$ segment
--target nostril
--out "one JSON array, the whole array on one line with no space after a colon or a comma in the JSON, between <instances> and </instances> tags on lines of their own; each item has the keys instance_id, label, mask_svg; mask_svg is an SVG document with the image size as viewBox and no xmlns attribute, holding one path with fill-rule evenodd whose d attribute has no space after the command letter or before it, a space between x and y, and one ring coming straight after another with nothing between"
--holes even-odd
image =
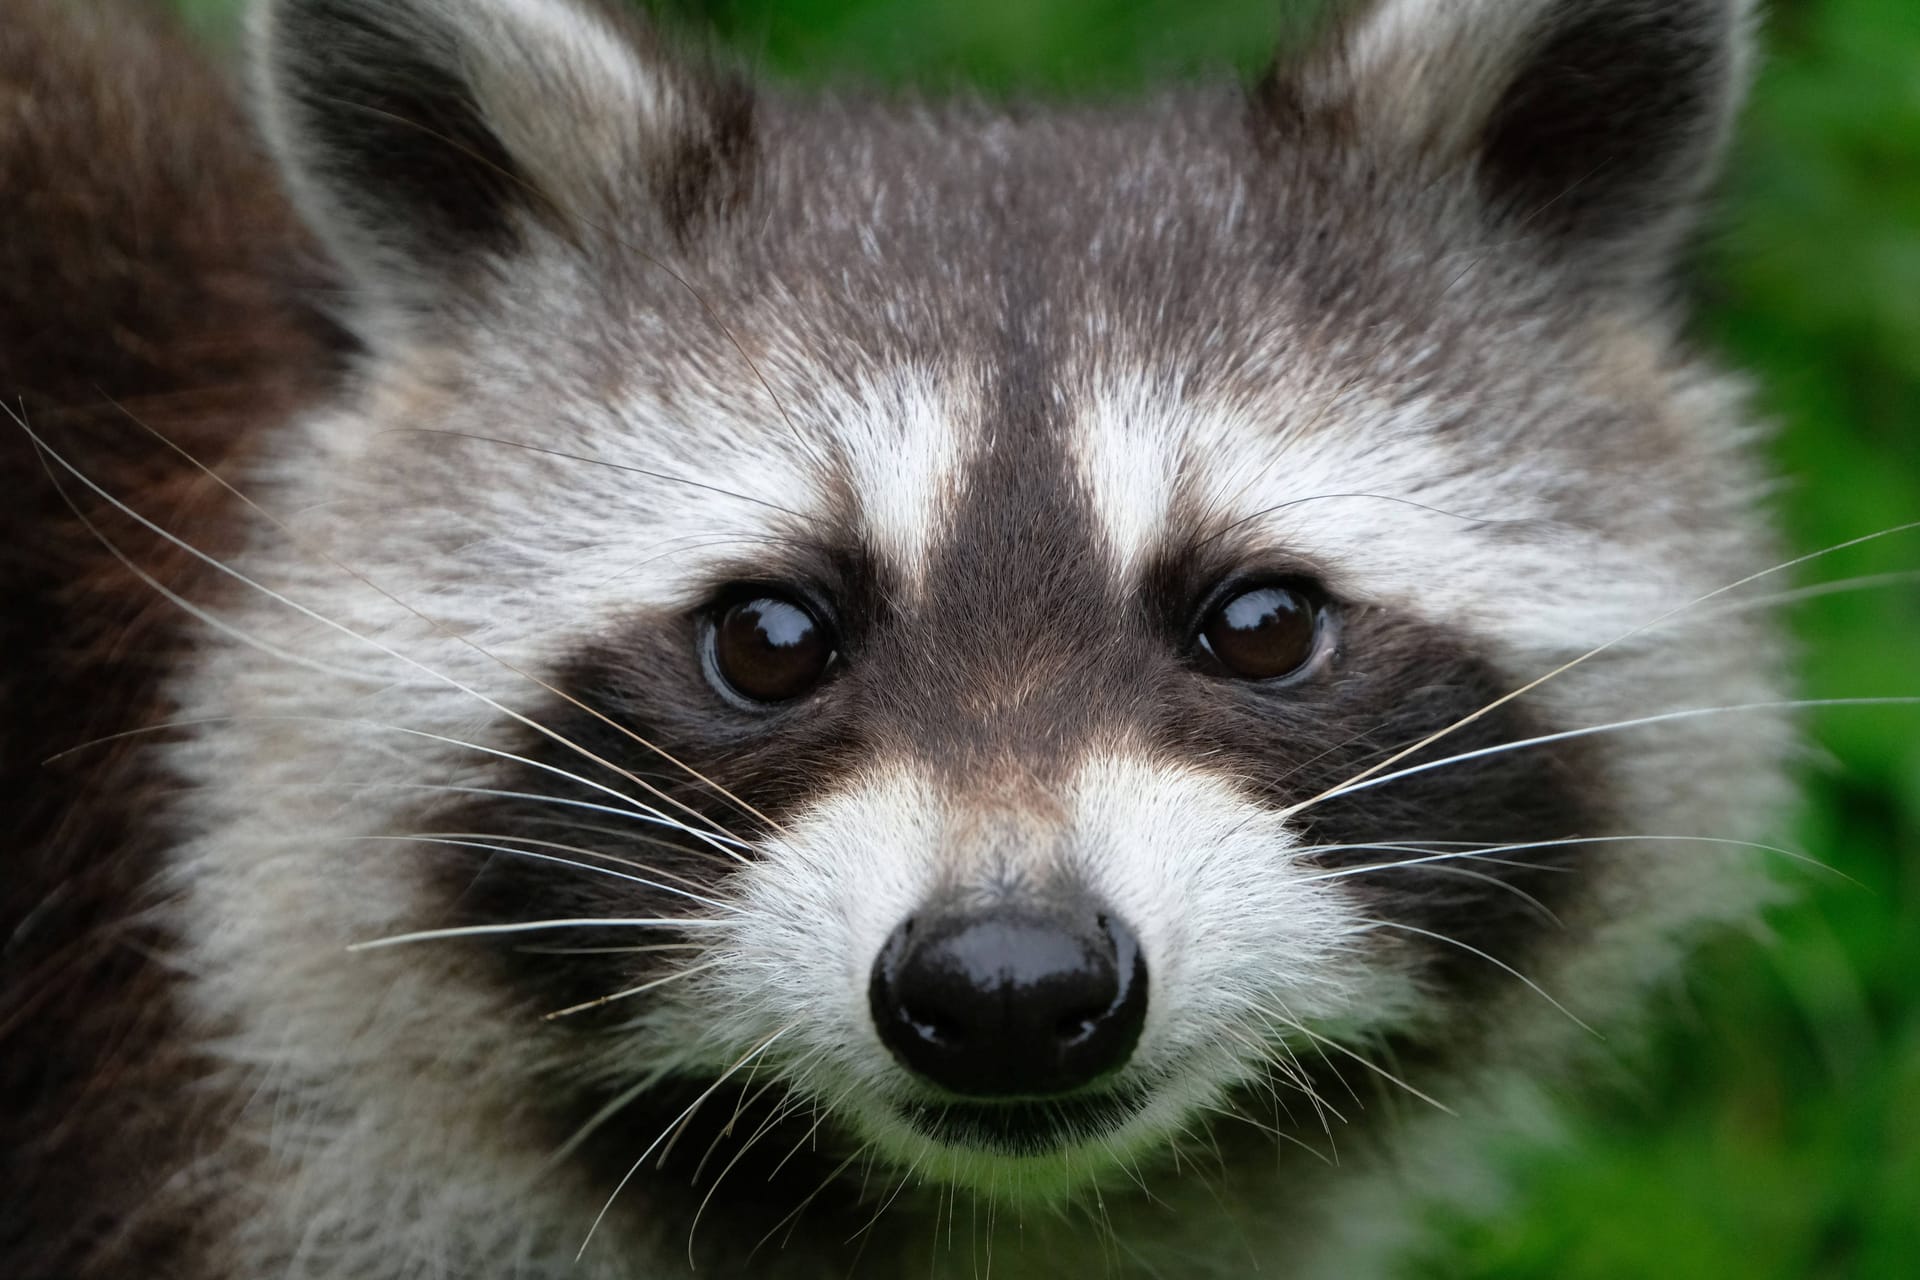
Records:
<instances>
[{"instance_id":1,"label":"nostril","mask_svg":"<svg viewBox=\"0 0 1920 1280\"><path fill-rule=\"evenodd\" d=\"M913 917L896 928L875 963L869 991L873 1024L890 1051L913 1072L945 1088L969 1096L1045 1096L1070 1091L1126 1064L1138 1039L1145 1015L1145 964L1131 932L1107 913L992 911Z\"/></svg>"},{"instance_id":2,"label":"nostril","mask_svg":"<svg viewBox=\"0 0 1920 1280\"><path fill-rule=\"evenodd\" d=\"M1062 1042L1071 1046L1084 1042L1087 1038L1097 1033L1099 1022L1105 1009L1088 1009L1066 1015L1056 1025L1056 1033Z\"/></svg>"},{"instance_id":3,"label":"nostril","mask_svg":"<svg viewBox=\"0 0 1920 1280\"><path fill-rule=\"evenodd\" d=\"M928 1040L944 1045L954 1046L959 1044L963 1038L963 1031L958 1023L936 1012L903 1007L901 1012L905 1019L919 1035Z\"/></svg>"}]
</instances>

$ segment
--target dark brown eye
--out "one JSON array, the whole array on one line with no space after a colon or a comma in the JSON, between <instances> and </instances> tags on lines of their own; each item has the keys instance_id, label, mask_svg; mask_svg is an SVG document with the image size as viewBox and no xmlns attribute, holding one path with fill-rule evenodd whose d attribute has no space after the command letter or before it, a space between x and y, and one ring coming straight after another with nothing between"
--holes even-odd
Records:
<instances>
[{"instance_id":1,"label":"dark brown eye","mask_svg":"<svg viewBox=\"0 0 1920 1280\"><path fill-rule=\"evenodd\" d=\"M767 595L742 599L726 607L713 622L709 643L712 672L727 689L747 701L770 703L791 700L811 691L824 677L836 654L829 631L809 608L786 597Z\"/></svg>"},{"instance_id":2,"label":"dark brown eye","mask_svg":"<svg viewBox=\"0 0 1920 1280\"><path fill-rule=\"evenodd\" d=\"M1199 646L1230 675L1249 680L1277 679L1298 672L1312 661L1318 648L1319 612L1314 602L1299 591L1280 585L1267 585L1236 593L1215 606L1205 619L1199 635Z\"/></svg>"}]
</instances>

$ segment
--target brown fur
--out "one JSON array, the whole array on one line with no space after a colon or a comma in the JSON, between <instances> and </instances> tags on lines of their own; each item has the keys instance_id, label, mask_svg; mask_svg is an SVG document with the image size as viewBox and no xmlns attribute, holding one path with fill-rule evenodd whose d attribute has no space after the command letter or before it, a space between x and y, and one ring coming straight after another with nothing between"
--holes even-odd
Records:
<instances>
[{"instance_id":1,"label":"brown fur","mask_svg":"<svg viewBox=\"0 0 1920 1280\"><path fill-rule=\"evenodd\" d=\"M0 1275L169 1277L189 1265L181 1215L150 1226L139 1212L173 1162L152 1157L193 1130L178 1121L197 1068L175 1045L165 939L148 920L170 781L150 766L152 736L133 736L53 758L67 748L164 720L170 712L161 680L181 640L184 614L124 567L67 503L69 499L128 556L176 592L205 594L212 574L89 495L8 417L0 430L0 796L0 1109ZM66 0L7 0L0 23L0 297L0 399L76 467L130 505L216 555L233 542L233 503L220 487L141 425L217 470L245 456L254 427L281 418L314 389L330 363L321 325L289 304L270 264L301 260L304 245L224 81L151 11Z\"/></svg>"}]
</instances>

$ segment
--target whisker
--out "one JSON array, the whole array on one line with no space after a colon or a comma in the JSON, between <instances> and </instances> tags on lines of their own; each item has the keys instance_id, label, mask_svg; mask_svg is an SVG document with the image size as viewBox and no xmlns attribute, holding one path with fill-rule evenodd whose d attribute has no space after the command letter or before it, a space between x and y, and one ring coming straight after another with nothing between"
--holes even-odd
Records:
<instances>
[{"instance_id":1,"label":"whisker","mask_svg":"<svg viewBox=\"0 0 1920 1280\"><path fill-rule=\"evenodd\" d=\"M1370 1059L1334 1039L1316 1032L1299 1020L1276 1013L1269 1008L1268 1013L1274 1015L1276 1020L1307 1037L1317 1044L1350 1058L1362 1066L1420 1100L1453 1117L1458 1118L1458 1112L1410 1084Z\"/></svg>"},{"instance_id":2,"label":"whisker","mask_svg":"<svg viewBox=\"0 0 1920 1280\"><path fill-rule=\"evenodd\" d=\"M624 928L655 927L681 929L703 929L727 927L729 922L702 918L609 918L575 918L467 926L411 932L351 944L346 948L350 952L366 951L426 941L511 934L569 928Z\"/></svg>"},{"instance_id":3,"label":"whisker","mask_svg":"<svg viewBox=\"0 0 1920 1280\"><path fill-rule=\"evenodd\" d=\"M917 1155L902 1175L897 1185L866 1222L842 1243L849 1244L866 1236L892 1206L908 1185L924 1157Z\"/></svg>"},{"instance_id":4,"label":"whisker","mask_svg":"<svg viewBox=\"0 0 1920 1280\"><path fill-rule=\"evenodd\" d=\"M856 1090L857 1085L849 1084L824 1105L819 1097L815 1096L810 1099L814 1114L814 1120L808 1130L789 1150L768 1174L767 1181L772 1182L801 1149L815 1145L819 1133L827 1117L837 1111Z\"/></svg>"},{"instance_id":5,"label":"whisker","mask_svg":"<svg viewBox=\"0 0 1920 1280\"><path fill-rule=\"evenodd\" d=\"M1359 851L1399 852L1432 855L1441 853L1431 845L1454 845L1459 847L1454 852L1431 858L1419 858L1387 863L1373 863L1338 870L1385 870L1399 867L1420 865L1424 862L1473 857L1492 865L1542 873L1569 874L1570 868L1491 856L1503 851L1503 847L1492 841L1478 842L1432 840L1419 843L1367 843L1308 846L1300 851L1307 854ZM1550 840L1521 846L1527 848L1555 843ZM1304 877L1301 883L1312 883L1325 876Z\"/></svg>"},{"instance_id":6,"label":"whisker","mask_svg":"<svg viewBox=\"0 0 1920 1280\"><path fill-rule=\"evenodd\" d=\"M514 948L517 952L525 954L564 955L599 955L652 953L674 951L704 951L708 949L705 943L667 943L637 946L568 948L526 946Z\"/></svg>"},{"instance_id":7,"label":"whisker","mask_svg":"<svg viewBox=\"0 0 1920 1280\"><path fill-rule=\"evenodd\" d=\"M741 1117L766 1094L787 1081L776 1075L750 1094L744 1092L736 1104L734 1114L715 1136L697 1164L689 1180L695 1186L723 1140L731 1136ZM765 1117L734 1158L717 1177L708 1194L709 1199L734 1165L768 1129L808 1104L804 1095L795 1092L789 1094ZM798 1075L824 1053L824 1048L816 1048L790 1063L787 1072L788 1077ZM689 1234L690 1242L698 1223L698 1213Z\"/></svg>"},{"instance_id":8,"label":"whisker","mask_svg":"<svg viewBox=\"0 0 1920 1280\"><path fill-rule=\"evenodd\" d=\"M159 579L136 563L83 512L47 463L46 449L35 438L35 444L41 451L41 462L51 484L72 515L124 568L161 597L207 627L273 659L338 679L364 684L390 685L394 682L387 676L356 671L294 653L241 629L195 604L163 583Z\"/></svg>"},{"instance_id":9,"label":"whisker","mask_svg":"<svg viewBox=\"0 0 1920 1280\"><path fill-rule=\"evenodd\" d=\"M117 406L133 422L280 530L295 545L318 556L446 636L592 716L682 770L752 816L772 826L770 820L723 787L631 729L445 625L328 552L308 544L292 528L186 450L124 408ZM194 548L126 506L56 455L56 460L116 507L198 558L275 599L352 638L371 645L445 683L573 751L630 780L649 793L724 833L724 826L558 732L450 677L262 586Z\"/></svg>"},{"instance_id":10,"label":"whisker","mask_svg":"<svg viewBox=\"0 0 1920 1280\"><path fill-rule=\"evenodd\" d=\"M873 1150L874 1143L868 1142L855 1150L823 1178L816 1188L798 1203L795 1208L774 1224L756 1243L748 1256L749 1261L776 1233L791 1223L797 1225L798 1220L807 1208L853 1164ZM791 1159L793 1151L786 1158Z\"/></svg>"},{"instance_id":11,"label":"whisker","mask_svg":"<svg viewBox=\"0 0 1920 1280\"><path fill-rule=\"evenodd\" d=\"M560 1167L602 1126L648 1091L658 1085L659 1081L649 1076L623 1090L602 1106L542 1162L540 1167L543 1172L550 1172Z\"/></svg>"},{"instance_id":12,"label":"whisker","mask_svg":"<svg viewBox=\"0 0 1920 1280\"><path fill-rule=\"evenodd\" d=\"M565 853L572 853L630 868L647 876L675 882L695 890L712 887L685 876L664 870L615 853L522 835L487 832L430 832L399 836L394 838L429 838L445 840L478 840L483 841L506 840L540 849L550 849ZM711 905L720 905L716 900L693 893L680 894ZM651 841L671 849L699 853L703 850L684 850L683 846L664 841ZM616 833L622 840L634 838L625 832ZM600 870L599 864L588 864L588 869ZM656 886L671 892L680 892L667 886ZM648 879L639 882L652 884Z\"/></svg>"},{"instance_id":13,"label":"whisker","mask_svg":"<svg viewBox=\"0 0 1920 1280\"><path fill-rule=\"evenodd\" d=\"M1283 1086L1304 1096L1320 1121L1323 1131L1330 1133L1330 1126L1321 1105L1324 1100L1296 1052L1276 1034L1273 1045L1256 1044L1256 1054L1261 1060L1263 1072L1257 1084L1274 1108L1276 1125L1283 1113L1290 1122L1293 1118L1293 1108L1288 1105ZM1271 1032L1274 1028L1270 1020L1262 1017L1263 1024Z\"/></svg>"},{"instance_id":14,"label":"whisker","mask_svg":"<svg viewBox=\"0 0 1920 1280\"><path fill-rule=\"evenodd\" d=\"M682 824L653 812L642 812L541 793L461 785L391 783L373 785L378 788L411 789L519 800L601 813L651 825L664 825L673 830L685 830ZM538 820L545 826L554 826L564 830L582 830L610 836L625 842L639 843L702 856L713 856L712 847L691 847L686 844L636 832L597 825L560 823L557 819L543 817ZM537 844L531 837L496 835L492 838L511 838ZM592 849L592 855L622 861L612 854ZM281 784L289 786L312 786L332 790L327 784ZM718 836L724 840L734 840L743 849L750 847L731 836ZM674 879L668 872L653 872Z\"/></svg>"},{"instance_id":15,"label":"whisker","mask_svg":"<svg viewBox=\"0 0 1920 1280\"><path fill-rule=\"evenodd\" d=\"M679 970L669 975L645 983L543 1015L542 1021L553 1021L638 995L717 967L724 962L721 958Z\"/></svg>"},{"instance_id":16,"label":"whisker","mask_svg":"<svg viewBox=\"0 0 1920 1280\"><path fill-rule=\"evenodd\" d=\"M1561 917L1532 894L1519 886L1496 876L1473 869L1446 865L1433 864L1425 866L1424 870L1471 878L1506 892L1523 901L1554 927L1564 929L1565 925ZM1496 864L1509 866L1524 870L1536 870L1521 863L1502 863L1497 859L1486 859Z\"/></svg>"},{"instance_id":17,"label":"whisker","mask_svg":"<svg viewBox=\"0 0 1920 1280\"><path fill-rule=\"evenodd\" d=\"M1799 851L1760 842L1727 838L1681 835L1632 835L1575 837L1501 845L1482 846L1443 852L1427 852L1423 857L1387 863L1338 868L1302 878L1304 883L1341 878L1345 876L1451 860L1479 858L1486 855L1535 849L1600 844L1666 843L1692 843L1743 848L1779 854L1807 864L1859 885L1860 881L1830 865ZM1408 851L1425 852L1408 846L1335 845L1326 847L1326 851L1375 848L1392 851L1404 848ZM1448 841L1425 841L1429 845L1457 843Z\"/></svg>"},{"instance_id":18,"label":"whisker","mask_svg":"<svg viewBox=\"0 0 1920 1280\"><path fill-rule=\"evenodd\" d=\"M1920 695L1764 701L1685 709L1499 743L1382 774L1360 775L1356 780L1328 790L1279 812L1281 817L1291 817L1319 803L1454 764L1512 751L1628 729L1734 713L1837 707L1920 706ZM1405 751L1395 758L1405 758Z\"/></svg>"},{"instance_id":19,"label":"whisker","mask_svg":"<svg viewBox=\"0 0 1920 1280\"><path fill-rule=\"evenodd\" d=\"M699 840L740 863L748 861L726 843L747 846L735 836L695 830L663 814L659 810L615 788L553 765L498 748L415 728L362 719L304 714L238 715L186 718L148 725L99 737L48 757L48 764L78 751L133 737L179 729L237 723L310 723L360 727L426 739L511 761L574 782L632 805L633 812L617 811L638 820L664 826Z\"/></svg>"},{"instance_id":20,"label":"whisker","mask_svg":"<svg viewBox=\"0 0 1920 1280\"><path fill-rule=\"evenodd\" d=\"M1816 583L1784 591L1734 601L1696 614L1695 619L1707 619L1744 612L1794 604L1813 599L1892 586L1920 583L1920 569L1878 573Z\"/></svg>"},{"instance_id":21,"label":"whisker","mask_svg":"<svg viewBox=\"0 0 1920 1280\"><path fill-rule=\"evenodd\" d=\"M1393 929L1414 934L1456 947L1485 960L1514 977L1595 1038L1605 1041L1605 1037L1596 1029L1573 1013L1534 981L1509 964L1481 949L1450 936L1401 922L1363 919L1361 923L1377 928Z\"/></svg>"},{"instance_id":22,"label":"whisker","mask_svg":"<svg viewBox=\"0 0 1920 1280\"><path fill-rule=\"evenodd\" d=\"M1287 810L1295 813L1364 781L1511 702L1567 672L1693 608L1769 576L1834 553L1880 539L1920 529L1920 521L1913 521L1865 534L1774 565L1727 584L1671 608L1556 667L1415 742L1386 759L1372 765L1334 787Z\"/></svg>"},{"instance_id":23,"label":"whisker","mask_svg":"<svg viewBox=\"0 0 1920 1280\"><path fill-rule=\"evenodd\" d=\"M275 782L259 784L257 789L284 792L336 793L346 790L358 793L377 791L415 791L482 796L523 801L595 812L649 825L667 825L671 829L681 829L678 823L637 811L549 794L453 784L384 782L350 784L306 782ZM711 847L695 846L628 829L587 823L570 823L542 815L530 820L557 830L590 832L611 837L625 843L646 845L702 857L716 857ZM575 850L648 870L667 878L681 878L601 850ZM46 763L106 741L98 738L48 758ZM496 833L484 833L488 838L520 840L531 843L545 843L529 837ZM133 734L174 727L189 722L168 724L129 731ZM158 793L169 796L190 792L195 787L179 787Z\"/></svg>"},{"instance_id":24,"label":"whisker","mask_svg":"<svg viewBox=\"0 0 1920 1280\"><path fill-rule=\"evenodd\" d=\"M1363 1108L1365 1104L1345 1073L1339 1071L1328 1056L1324 1045L1310 1037L1309 1042L1319 1060L1342 1086L1357 1105ZM1304 1031L1304 1026L1282 998L1275 994L1269 996L1275 1003L1271 1007L1263 1003L1256 1003L1254 1007L1267 1021L1271 1028L1274 1006L1281 1012L1283 1025Z\"/></svg>"},{"instance_id":25,"label":"whisker","mask_svg":"<svg viewBox=\"0 0 1920 1280\"><path fill-rule=\"evenodd\" d=\"M1332 1133L1328 1116L1344 1125L1350 1123L1344 1114L1325 1100L1311 1085L1304 1071L1299 1070L1297 1061L1290 1067L1272 1057L1273 1046L1261 1043L1255 1036L1235 1028L1225 1028L1226 1034L1240 1042L1256 1058L1269 1067L1280 1069L1292 1085L1307 1098L1321 1121L1323 1130L1331 1137Z\"/></svg>"},{"instance_id":26,"label":"whisker","mask_svg":"<svg viewBox=\"0 0 1920 1280\"><path fill-rule=\"evenodd\" d=\"M785 1100L760 1124L718 1174L696 1210L688 1231L688 1258L691 1266L698 1227L706 1209L728 1176L740 1162L775 1126L789 1118L805 1106L808 1099L797 1095ZM715 1138L694 1174L695 1182L719 1142L731 1129L731 1121L728 1128ZM778 1079L767 1082L751 1099L743 1101L743 1108L780 1083ZM819 1055L817 1050L799 1060L802 1065Z\"/></svg>"},{"instance_id":27,"label":"whisker","mask_svg":"<svg viewBox=\"0 0 1920 1280\"><path fill-rule=\"evenodd\" d=\"M1471 516L1399 496L1366 492L1338 492L1309 495L1284 501L1250 513L1217 530L1198 544L1203 547L1255 521L1289 508L1311 502L1348 499L1374 500L1404 506L1465 523L1490 525L1511 524L1541 524L1542 520L1526 518Z\"/></svg>"},{"instance_id":28,"label":"whisker","mask_svg":"<svg viewBox=\"0 0 1920 1280\"><path fill-rule=\"evenodd\" d=\"M572 461L675 483L766 508L808 523L818 523L818 518L769 500L682 476L606 459L494 436L443 428L397 427L392 431L460 439L504 446L563 460Z\"/></svg>"},{"instance_id":29,"label":"whisker","mask_svg":"<svg viewBox=\"0 0 1920 1280\"><path fill-rule=\"evenodd\" d=\"M680 1117L647 1147L620 1180L592 1223L575 1256L576 1263L582 1258L594 1235L620 1194L653 1152L684 1121L688 1119L740 1069L756 1059L798 1024L790 1023L768 1037L729 1067L681 1113Z\"/></svg>"},{"instance_id":30,"label":"whisker","mask_svg":"<svg viewBox=\"0 0 1920 1280\"><path fill-rule=\"evenodd\" d=\"M1311 1155L1330 1168L1338 1167L1333 1159L1307 1141L1272 1124L1239 1110L1208 1104L1200 1109L1236 1122L1244 1123L1276 1139L1289 1144Z\"/></svg>"},{"instance_id":31,"label":"whisker","mask_svg":"<svg viewBox=\"0 0 1920 1280\"><path fill-rule=\"evenodd\" d=\"M531 849L522 849L458 835L442 835L431 833L404 833L354 836L344 838L350 841L364 843L423 843L502 854L573 868L641 885L707 905L724 908L726 904L717 899L612 868L560 857Z\"/></svg>"}]
</instances>

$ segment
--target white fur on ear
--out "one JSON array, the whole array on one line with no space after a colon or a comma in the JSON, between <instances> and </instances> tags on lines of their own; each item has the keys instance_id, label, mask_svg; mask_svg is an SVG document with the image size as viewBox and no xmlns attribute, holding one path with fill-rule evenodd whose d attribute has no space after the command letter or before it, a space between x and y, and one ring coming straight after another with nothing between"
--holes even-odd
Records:
<instances>
[{"instance_id":1,"label":"white fur on ear","mask_svg":"<svg viewBox=\"0 0 1920 1280\"><path fill-rule=\"evenodd\" d=\"M253 13L254 56L264 129L301 209L377 311L428 312L464 284L482 277L485 258L514 252L532 227L544 226L566 237L633 213L667 188L665 169L675 155L725 126L715 123L713 77L665 57L655 34L634 16L597 0L262 0Z\"/></svg>"},{"instance_id":2,"label":"white fur on ear","mask_svg":"<svg viewBox=\"0 0 1920 1280\"><path fill-rule=\"evenodd\" d=\"M1282 73L1290 100L1309 110L1340 111L1380 144L1418 151L1440 165L1472 166L1491 206L1532 230L1650 264L1666 259L1683 233L1693 206L1711 180L1745 90L1751 57L1751 0L1380 0L1343 22L1326 45Z\"/></svg>"}]
</instances>

